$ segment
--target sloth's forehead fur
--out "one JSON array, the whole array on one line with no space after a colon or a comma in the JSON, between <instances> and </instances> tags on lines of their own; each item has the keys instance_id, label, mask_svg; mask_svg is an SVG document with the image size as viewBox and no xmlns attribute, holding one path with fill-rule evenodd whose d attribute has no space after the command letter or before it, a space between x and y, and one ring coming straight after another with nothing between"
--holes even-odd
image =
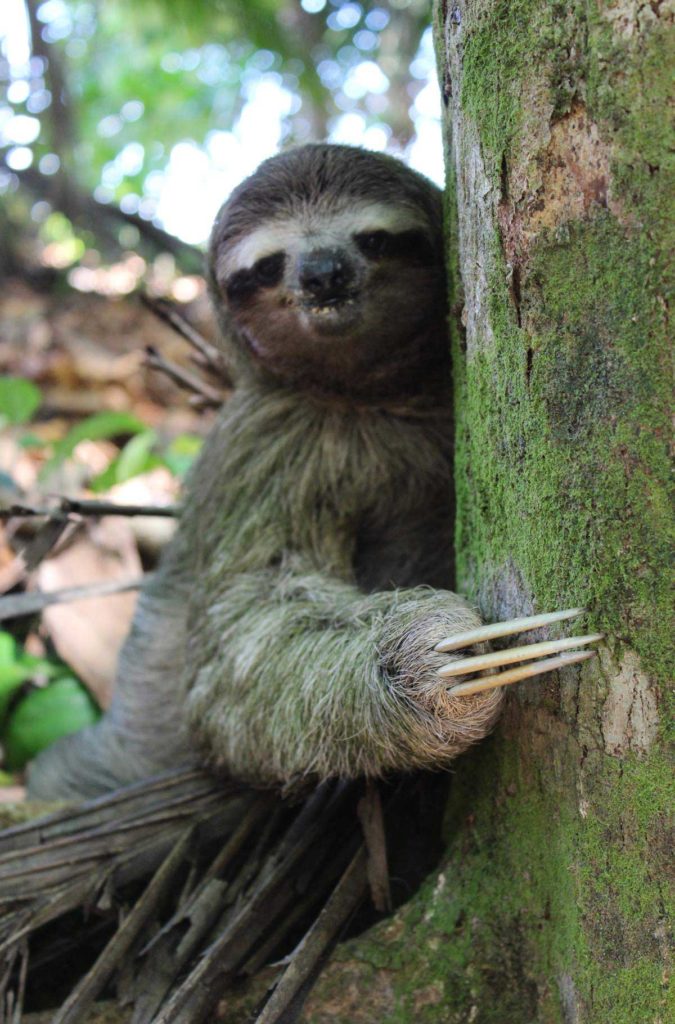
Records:
<instances>
[{"instance_id":1,"label":"sloth's forehead fur","mask_svg":"<svg viewBox=\"0 0 675 1024\"><path fill-rule=\"evenodd\" d=\"M337 210L324 209L309 205L295 213L268 220L233 242L217 256L218 275L228 276L239 270L250 268L260 259L277 252L294 254L310 248L328 248L342 245L356 234L381 230L395 233L415 229L426 229L428 225L418 211L395 203L364 202Z\"/></svg>"},{"instance_id":2,"label":"sloth's forehead fur","mask_svg":"<svg viewBox=\"0 0 675 1024\"><path fill-rule=\"evenodd\" d=\"M331 239L343 241L350 235L369 230L405 231L411 228L426 228L440 237L442 215L440 191L425 178L390 156L341 145L311 144L281 154L266 161L234 191L217 216L211 240L211 253L219 271L228 273L251 266L255 260L277 251L295 250L315 235L319 244L330 244Z\"/></svg>"}]
</instances>

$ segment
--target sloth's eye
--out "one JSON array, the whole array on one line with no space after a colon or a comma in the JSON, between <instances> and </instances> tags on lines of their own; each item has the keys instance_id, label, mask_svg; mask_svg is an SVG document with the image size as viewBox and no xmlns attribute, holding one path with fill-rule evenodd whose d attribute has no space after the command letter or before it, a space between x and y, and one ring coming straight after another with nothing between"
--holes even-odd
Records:
<instances>
[{"instance_id":1,"label":"sloth's eye","mask_svg":"<svg viewBox=\"0 0 675 1024\"><path fill-rule=\"evenodd\" d=\"M282 278L285 260L284 252L278 252L259 260L250 268L236 272L226 282L225 289L228 300L234 303L241 303L251 298L260 287L272 287L280 282Z\"/></svg>"},{"instance_id":2,"label":"sloth's eye","mask_svg":"<svg viewBox=\"0 0 675 1024\"><path fill-rule=\"evenodd\" d=\"M256 281L263 286L270 287L279 283L282 277L284 267L285 257L283 252L277 252L261 259L253 267Z\"/></svg>"},{"instance_id":3,"label":"sloth's eye","mask_svg":"<svg viewBox=\"0 0 675 1024\"><path fill-rule=\"evenodd\" d=\"M257 289L257 285L252 268L235 272L225 283L225 290L228 300L234 303L243 301L250 297Z\"/></svg>"},{"instance_id":4,"label":"sloth's eye","mask_svg":"<svg viewBox=\"0 0 675 1024\"><path fill-rule=\"evenodd\" d=\"M385 256L392 250L394 238L391 233L384 230L378 230L374 231L359 233L354 236L357 245L363 254L370 258L377 259Z\"/></svg>"},{"instance_id":5,"label":"sloth's eye","mask_svg":"<svg viewBox=\"0 0 675 1024\"><path fill-rule=\"evenodd\" d=\"M405 231L394 233L383 230L378 230L360 233L354 236L354 240L361 251L367 258L376 260L388 257L393 257L403 259L409 264L426 265L434 262L434 255L432 245L422 230L409 229Z\"/></svg>"}]
</instances>

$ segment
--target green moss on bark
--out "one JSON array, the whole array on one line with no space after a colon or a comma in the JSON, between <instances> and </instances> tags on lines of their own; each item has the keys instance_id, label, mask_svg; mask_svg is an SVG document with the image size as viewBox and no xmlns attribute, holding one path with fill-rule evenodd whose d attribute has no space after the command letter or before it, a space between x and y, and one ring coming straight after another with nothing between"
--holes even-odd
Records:
<instances>
[{"instance_id":1,"label":"green moss on bark","mask_svg":"<svg viewBox=\"0 0 675 1024\"><path fill-rule=\"evenodd\" d=\"M653 838L661 835L666 767L658 753L646 761L611 762L611 773L599 783L592 813L580 814L575 798L536 784L532 766L555 778L554 759L542 759L540 750L524 750L513 741L514 715L503 734L479 750L457 778L448 812L449 849L447 865L394 920L341 947L327 978L320 983L320 1002L344 998L345 970L363 993L386 980L388 1002L371 1019L387 1024L446 1024L472 1021L476 1024L560 1024L574 1020L598 1024L665 1020L665 993L662 974L665 940L662 880L668 854ZM342 1016L309 1015L308 1020L353 1021L351 1004ZM571 766L583 752L571 741L563 753ZM562 764L563 773L571 776L572 768Z\"/></svg>"},{"instance_id":2,"label":"green moss on bark","mask_svg":"<svg viewBox=\"0 0 675 1024\"><path fill-rule=\"evenodd\" d=\"M594 623L640 652L646 670L666 673L669 654L666 623L671 608L666 576L668 483L665 344L659 300L648 289L651 253L642 235L632 238L607 212L600 212L587 223L567 225L561 236L541 238L532 256L524 289L526 330L517 328L502 269L492 285L490 317L496 345L477 354L467 368L457 356L457 422L458 577L488 589L486 566L498 573L513 561L542 608L586 603L593 611Z\"/></svg>"},{"instance_id":3,"label":"green moss on bark","mask_svg":"<svg viewBox=\"0 0 675 1024\"><path fill-rule=\"evenodd\" d=\"M665 5L618 3L537 3L531 0L468 0L438 5L437 32L448 114L453 113L459 169L449 160L448 255L453 280L451 329L455 364L458 582L492 617L587 603L591 625L607 631L607 650L597 661L511 692L497 736L457 762L447 820L448 851L441 873L390 921L340 948L312 1003L311 1024L378 1020L385 1024L617 1024L667 1020L664 966L667 956L669 813L673 798L672 769L664 754L667 713L665 697L670 639L666 579L668 518L667 407L669 388L665 286L668 152L664 101L670 78ZM473 260L482 267L470 293L483 301L481 323L462 316L465 284L474 271ZM379 993L371 1016L362 1003L370 991ZM361 1001L344 1002L346 989L361 992ZM335 1013L318 1010L323 995Z\"/></svg>"},{"instance_id":4,"label":"green moss on bark","mask_svg":"<svg viewBox=\"0 0 675 1024\"><path fill-rule=\"evenodd\" d=\"M506 256L507 243L495 220L487 294L488 332L466 351L460 331L455 333L457 435L458 577L489 615L500 616L533 605L540 610L585 603L618 661L627 647L638 653L643 671L668 681L670 600L664 568L668 563L668 364L662 271L668 242L662 221L666 156L662 102L666 86L665 27L656 22L630 36L620 34L601 8L568 7L552 35L556 4L491 4L472 21L463 44L463 113L477 125L483 163L507 207L505 224L523 232L508 192L509 169L526 150L528 84L546 71L551 125L581 97L588 123L598 124L612 178L581 218L567 215L537 233ZM526 1021L659 1020L664 1012L665 911L663 885L671 770L655 746L644 760L613 749L607 720L613 670L605 663L561 682L523 686L492 749L460 767L456 789L479 764L489 767L469 780L483 817L482 848L451 854L451 866L476 884L469 903L480 918L483 891L493 934L484 951L466 950L466 967L474 975L481 960L496 963L511 934L527 949L520 989L531 1012L510 1017L508 971L484 972L478 1019ZM498 808L503 785L514 794L500 820ZM544 182L542 203L560 200L545 187L557 184L553 173ZM513 771L513 744L526 771ZM536 177L538 153L531 152L529 168ZM453 1005L467 1010L466 992Z\"/></svg>"}]
</instances>

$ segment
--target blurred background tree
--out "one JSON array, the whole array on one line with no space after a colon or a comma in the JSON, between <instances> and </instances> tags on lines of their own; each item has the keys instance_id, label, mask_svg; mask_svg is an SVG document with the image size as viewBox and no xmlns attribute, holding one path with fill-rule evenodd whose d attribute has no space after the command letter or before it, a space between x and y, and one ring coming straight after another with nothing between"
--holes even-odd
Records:
<instances>
[{"instance_id":1,"label":"blurred background tree","mask_svg":"<svg viewBox=\"0 0 675 1024\"><path fill-rule=\"evenodd\" d=\"M132 290L150 261L167 252L185 274L201 271L201 255L194 247L206 240L215 211L233 187L265 157L290 144L326 139L395 152L436 180L443 179L438 94L431 36L429 0L389 0L363 3L328 0L149 0L133 3L128 0L4 0L0 17L0 198L0 272L24 275L33 267L68 272L70 283L86 290L92 267L132 251L144 258L131 264L119 290Z\"/></svg>"}]
</instances>

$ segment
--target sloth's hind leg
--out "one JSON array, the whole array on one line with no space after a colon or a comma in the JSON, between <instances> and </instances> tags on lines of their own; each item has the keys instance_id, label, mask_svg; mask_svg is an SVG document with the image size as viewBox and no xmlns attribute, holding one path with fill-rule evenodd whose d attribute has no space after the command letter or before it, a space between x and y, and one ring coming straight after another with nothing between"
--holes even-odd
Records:
<instances>
[{"instance_id":1,"label":"sloth's hind leg","mask_svg":"<svg viewBox=\"0 0 675 1024\"><path fill-rule=\"evenodd\" d=\"M63 738L41 754L30 766L28 774L29 796L40 799L87 799L172 768L189 767L195 762L188 741L180 698L180 686L184 671L186 627L187 584L170 571L160 572L141 594L131 631L120 654L115 691L110 709L99 723L78 733Z\"/></svg>"}]
</instances>

